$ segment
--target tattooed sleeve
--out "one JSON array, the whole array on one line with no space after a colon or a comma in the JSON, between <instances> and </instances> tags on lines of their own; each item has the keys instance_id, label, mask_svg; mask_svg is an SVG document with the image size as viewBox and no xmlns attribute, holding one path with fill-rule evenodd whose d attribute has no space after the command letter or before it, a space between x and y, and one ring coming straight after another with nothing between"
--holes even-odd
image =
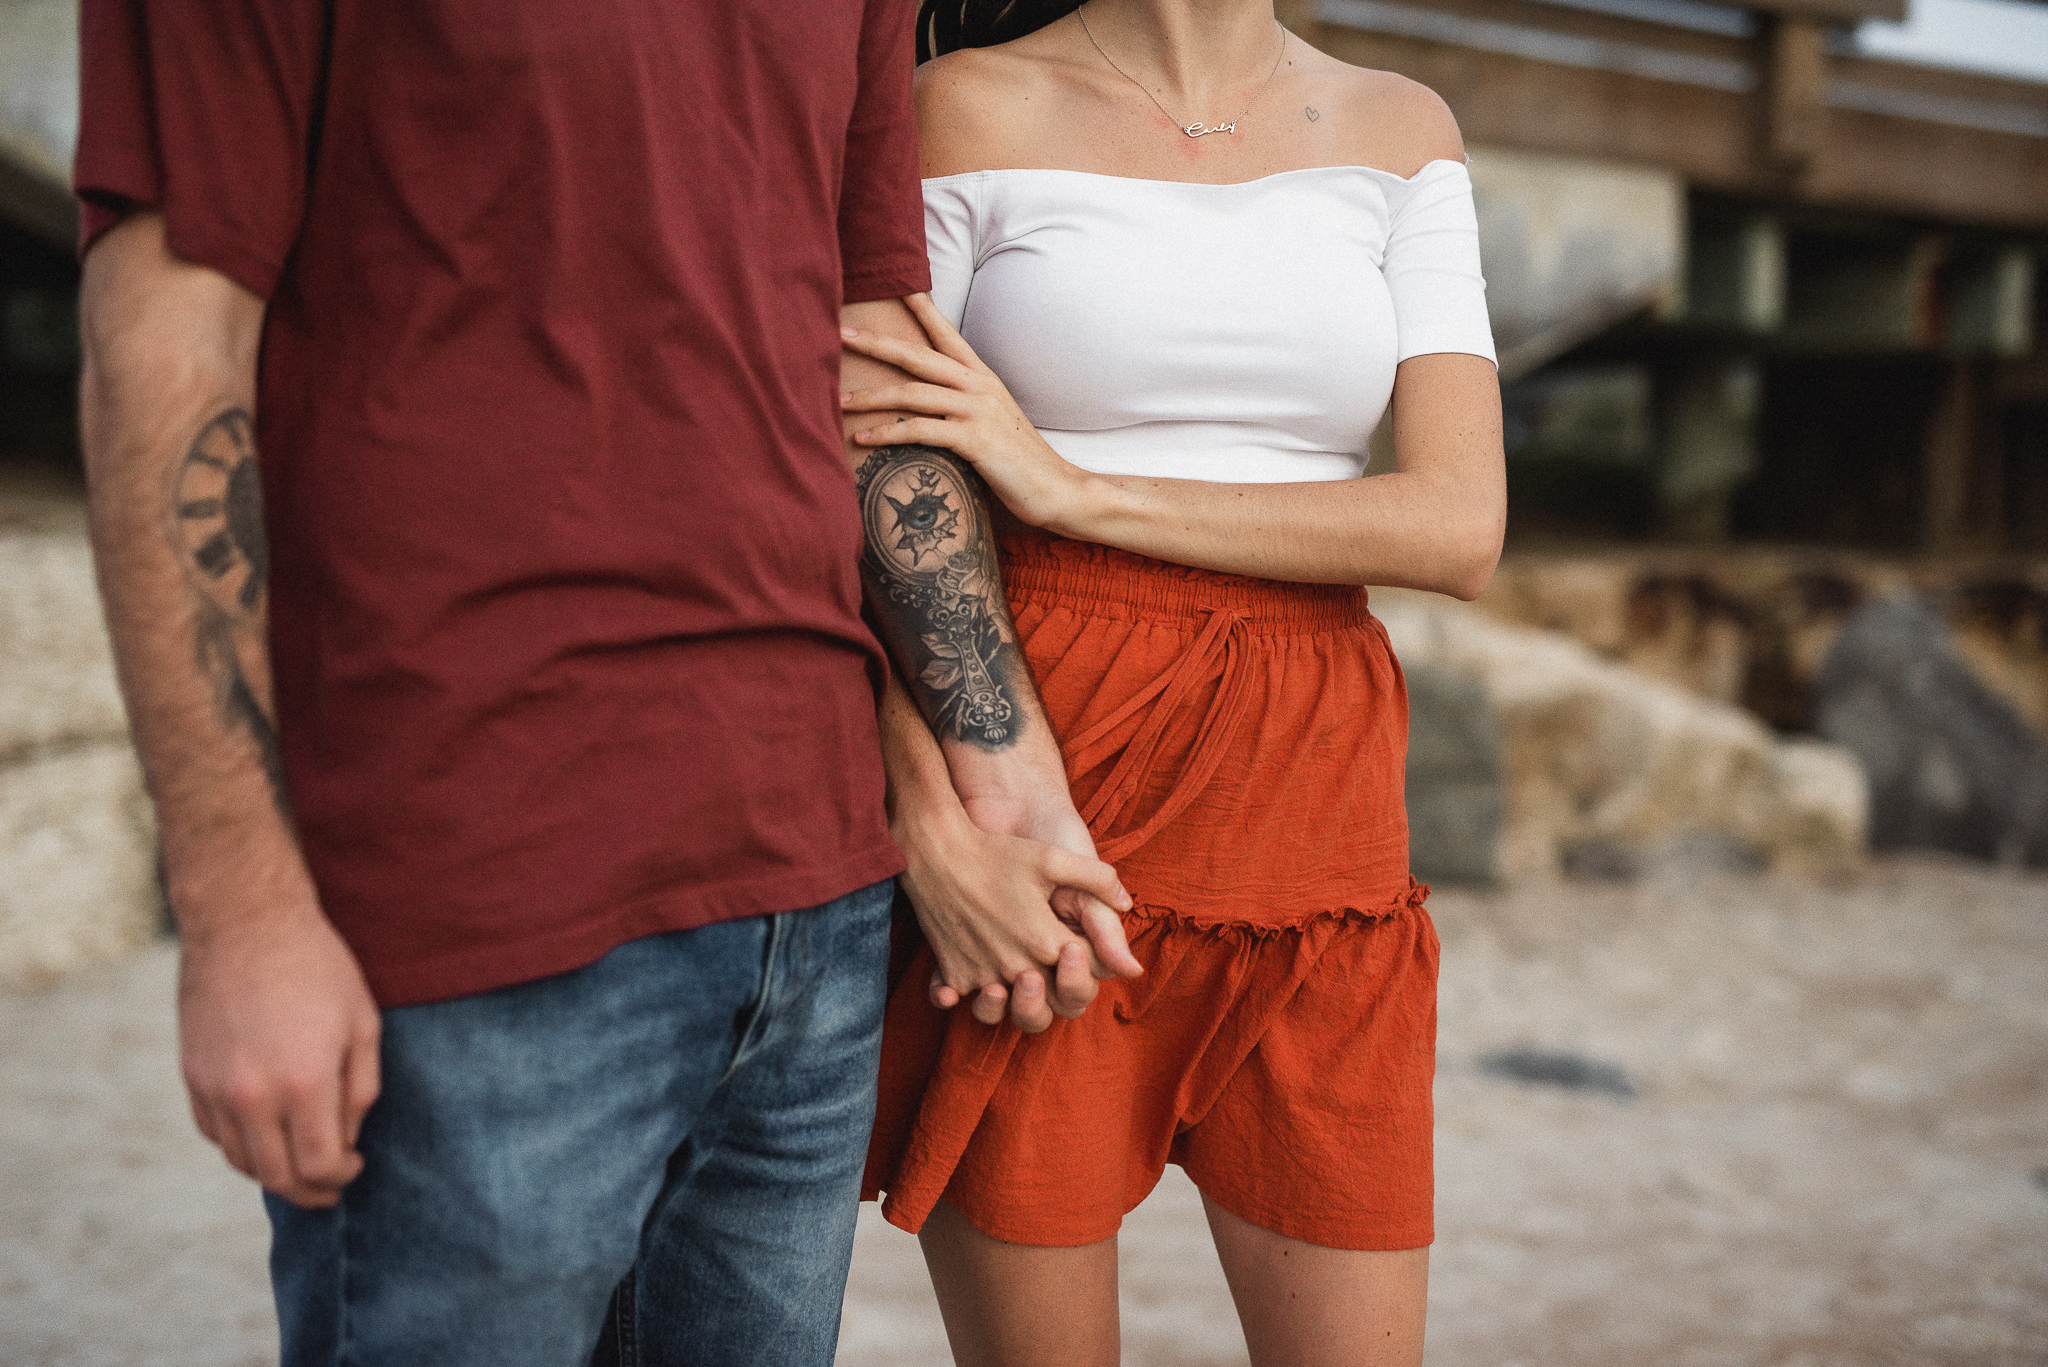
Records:
<instances>
[{"instance_id":1,"label":"tattooed sleeve","mask_svg":"<svg viewBox=\"0 0 2048 1367\"><path fill-rule=\"evenodd\" d=\"M268 551L266 524L250 415L238 406L221 412L203 427L174 471L170 535L182 567L197 596L198 666L214 691L218 713L225 727L246 732L257 748L279 811L289 816L277 734L267 702L251 679L260 676L267 694L267 671L257 671L251 659L266 650Z\"/></svg>"},{"instance_id":2,"label":"tattooed sleeve","mask_svg":"<svg viewBox=\"0 0 2048 1367\"><path fill-rule=\"evenodd\" d=\"M952 454L924 446L891 446L872 451L855 471L866 540L864 568L886 641L939 740L953 739L989 751L1013 745L1024 723L1029 677L1007 617L984 490L971 468Z\"/></svg>"}]
</instances>

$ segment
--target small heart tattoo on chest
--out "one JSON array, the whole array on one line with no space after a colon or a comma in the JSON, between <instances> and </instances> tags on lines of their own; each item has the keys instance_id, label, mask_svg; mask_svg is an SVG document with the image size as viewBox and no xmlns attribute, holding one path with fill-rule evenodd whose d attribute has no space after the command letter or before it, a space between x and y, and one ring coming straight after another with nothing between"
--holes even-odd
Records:
<instances>
[{"instance_id":1,"label":"small heart tattoo on chest","mask_svg":"<svg viewBox=\"0 0 2048 1367\"><path fill-rule=\"evenodd\" d=\"M1309 121L1314 122L1319 119L1319 111L1313 107L1305 107L1305 115Z\"/></svg>"}]
</instances>

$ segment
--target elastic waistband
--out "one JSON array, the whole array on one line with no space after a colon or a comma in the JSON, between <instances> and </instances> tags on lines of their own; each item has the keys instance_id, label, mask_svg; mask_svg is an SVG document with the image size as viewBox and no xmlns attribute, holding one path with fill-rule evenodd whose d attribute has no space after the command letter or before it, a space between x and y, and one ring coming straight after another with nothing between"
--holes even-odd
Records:
<instances>
[{"instance_id":1,"label":"elastic waistband","mask_svg":"<svg viewBox=\"0 0 2048 1367\"><path fill-rule=\"evenodd\" d=\"M1297 583L1226 574L1165 562L1115 548L1039 534L1020 534L1001 538L1002 569L1008 594L1015 600L1058 599L1093 609L1120 608L1151 622L1184 619L1197 627L1218 610L1232 613L1254 634L1294 634L1361 625L1370 620L1367 591L1356 586Z\"/></svg>"}]
</instances>

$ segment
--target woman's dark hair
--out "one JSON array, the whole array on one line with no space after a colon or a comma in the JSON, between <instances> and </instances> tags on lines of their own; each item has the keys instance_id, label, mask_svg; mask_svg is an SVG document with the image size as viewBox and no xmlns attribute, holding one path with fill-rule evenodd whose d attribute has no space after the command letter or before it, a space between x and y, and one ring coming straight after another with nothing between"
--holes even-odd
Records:
<instances>
[{"instance_id":1,"label":"woman's dark hair","mask_svg":"<svg viewBox=\"0 0 2048 1367\"><path fill-rule=\"evenodd\" d=\"M917 62L959 49L992 46L1027 35L1078 9L1083 0L922 0L917 15Z\"/></svg>"}]
</instances>

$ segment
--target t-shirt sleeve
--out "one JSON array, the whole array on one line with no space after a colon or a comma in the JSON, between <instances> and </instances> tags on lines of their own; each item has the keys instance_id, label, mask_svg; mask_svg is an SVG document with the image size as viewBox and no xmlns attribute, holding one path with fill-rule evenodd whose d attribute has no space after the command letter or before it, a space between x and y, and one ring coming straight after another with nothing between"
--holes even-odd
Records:
<instances>
[{"instance_id":1,"label":"t-shirt sleeve","mask_svg":"<svg viewBox=\"0 0 2048 1367\"><path fill-rule=\"evenodd\" d=\"M867 0L862 30L858 95L848 130L838 223L846 304L900 296L928 289L919 189L917 136L912 89L914 58L914 0Z\"/></svg>"},{"instance_id":2,"label":"t-shirt sleeve","mask_svg":"<svg viewBox=\"0 0 2048 1367\"><path fill-rule=\"evenodd\" d=\"M983 179L976 174L926 182L923 190L926 240L931 276L931 295L934 305L957 329L962 323L978 255L976 225L976 196Z\"/></svg>"},{"instance_id":3,"label":"t-shirt sleeve","mask_svg":"<svg viewBox=\"0 0 2048 1367\"><path fill-rule=\"evenodd\" d=\"M134 208L155 207L164 213L168 246L175 255L218 271L268 300L300 231L308 184L310 138L323 58L326 0L214 0L195 6L188 0L84 0L81 12L81 111L73 184L82 203L81 252Z\"/></svg>"},{"instance_id":4,"label":"t-shirt sleeve","mask_svg":"<svg viewBox=\"0 0 2048 1367\"><path fill-rule=\"evenodd\" d=\"M1430 162L1394 199L1382 273L1392 299L1397 328L1399 362L1420 355L1450 352L1472 354L1497 362L1485 301L1485 287L1480 266L1476 217L1469 174L1463 164L1452 161Z\"/></svg>"}]
</instances>

